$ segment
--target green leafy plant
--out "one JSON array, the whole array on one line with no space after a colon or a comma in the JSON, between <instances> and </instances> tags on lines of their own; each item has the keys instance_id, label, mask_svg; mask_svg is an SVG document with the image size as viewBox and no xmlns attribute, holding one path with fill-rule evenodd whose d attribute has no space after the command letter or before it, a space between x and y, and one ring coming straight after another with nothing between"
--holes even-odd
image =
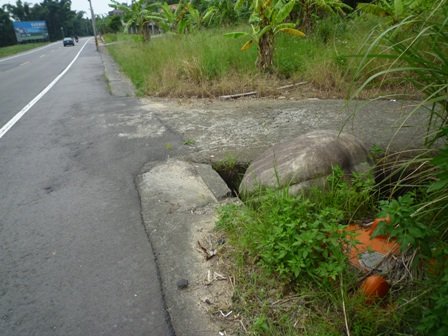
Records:
<instances>
[{"instance_id":1,"label":"green leafy plant","mask_svg":"<svg viewBox=\"0 0 448 336\"><path fill-rule=\"evenodd\" d=\"M225 24L234 24L240 19L240 14L235 7L235 0L205 0L206 8L203 14L202 19L203 23L209 26L219 26Z\"/></svg>"},{"instance_id":2,"label":"green leafy plant","mask_svg":"<svg viewBox=\"0 0 448 336\"><path fill-rule=\"evenodd\" d=\"M317 282L333 280L347 268L346 256L343 252L343 247L351 243L343 229L348 217L353 217L347 212L355 211L364 205L365 201L373 182L361 182L361 177L355 177L352 182L344 180L342 169L335 167L332 174L329 178L329 190L324 191L316 189L305 195L293 196L289 194L288 189L276 190L265 190L251 199L246 200L247 206L242 208L232 207L221 213L218 225L234 232L238 230L239 244L246 244L251 254L259 256L260 261L265 268L276 273L287 279L296 279L300 277L306 277ZM238 223L244 223L243 227L238 227Z\"/></svg>"},{"instance_id":3,"label":"green leafy plant","mask_svg":"<svg viewBox=\"0 0 448 336\"><path fill-rule=\"evenodd\" d=\"M383 218L390 217L390 224L383 222L380 223L374 232L374 236L383 235L387 235L395 239L399 242L402 252L410 248L418 248L424 253L429 254L431 249L430 241L427 239L433 235L433 233L430 227L417 216L414 215L417 208L414 193L408 193L390 201L380 201L381 212L379 213L378 217Z\"/></svg>"},{"instance_id":4,"label":"green leafy plant","mask_svg":"<svg viewBox=\"0 0 448 336\"><path fill-rule=\"evenodd\" d=\"M435 228L438 238L443 241L448 241L448 162L448 145L445 145L431 161L435 168L432 182L428 185L426 197L419 205L416 211L417 216L430 219L427 223ZM446 130L443 133L448 134Z\"/></svg>"},{"instance_id":5,"label":"green leafy plant","mask_svg":"<svg viewBox=\"0 0 448 336\"><path fill-rule=\"evenodd\" d=\"M111 0L113 8L123 11L125 23L124 28L125 33L132 27L137 27L138 31L143 37L144 41L148 41L150 38L150 31L148 26L151 21L159 21L160 17L158 13L159 5L158 3L151 3L144 0L138 0L134 2L130 6L124 5L115 0Z\"/></svg>"},{"instance_id":6,"label":"green leafy plant","mask_svg":"<svg viewBox=\"0 0 448 336\"><path fill-rule=\"evenodd\" d=\"M436 173L436 179L429 187L428 192L436 192L448 189L448 147L446 144L445 147L441 149L439 153L431 162L439 169ZM443 132L448 134L448 128Z\"/></svg>"},{"instance_id":7,"label":"green leafy plant","mask_svg":"<svg viewBox=\"0 0 448 336\"><path fill-rule=\"evenodd\" d=\"M200 13L191 2L181 0L175 8L172 7L165 2L160 5L160 11L159 18L157 21L158 23L165 32L173 32L177 33L182 34L188 33L196 30L200 28L201 22L201 17Z\"/></svg>"},{"instance_id":8,"label":"green leafy plant","mask_svg":"<svg viewBox=\"0 0 448 336\"><path fill-rule=\"evenodd\" d=\"M427 0L378 0L371 3L358 3L357 8L362 11L371 14L379 16L387 17L391 19L392 23L397 23L411 15L419 14L430 6L431 2Z\"/></svg>"},{"instance_id":9,"label":"green leafy plant","mask_svg":"<svg viewBox=\"0 0 448 336\"><path fill-rule=\"evenodd\" d=\"M177 17L177 32L182 34L189 33L195 31L199 29L201 25L201 17L200 13L196 7L190 2L186 1L180 1L176 10L175 13Z\"/></svg>"},{"instance_id":10,"label":"green leafy plant","mask_svg":"<svg viewBox=\"0 0 448 336\"><path fill-rule=\"evenodd\" d=\"M445 318L448 307L448 268L446 262L446 259L448 255L448 247L445 247L441 254L443 257L445 262L439 265L442 269L441 274L432 281L428 287L432 290L428 300L427 299L423 306L423 315L419 325L418 329L422 334L429 335L443 336L448 334L448 320Z\"/></svg>"},{"instance_id":11,"label":"green leafy plant","mask_svg":"<svg viewBox=\"0 0 448 336\"><path fill-rule=\"evenodd\" d=\"M411 249L417 252L412 266L420 268L426 264L426 273L420 274L421 288L415 280L407 288L415 286L416 290L412 300L418 302L415 308L415 320L419 325L418 329L421 334L430 335L445 335L448 331L448 325L446 321L448 282L447 262L448 258L448 219L448 151L447 147L448 133L448 46L448 8L446 0L435 2L423 2L431 5L431 9L426 11L420 16L407 17L398 22L381 33L370 46L361 63L361 72L374 59L390 59L388 67L380 71L376 70L361 87L361 90L378 78L400 75L404 81L410 83L422 93L423 99L410 115L422 110L428 111L426 144L430 147L444 143L435 157L418 155L401 162L397 169L391 173L391 181L394 185L393 191L403 186L414 189L395 199L380 202L381 211L380 216L390 216L391 224L379 223L374 235L387 234L399 242L402 250ZM423 169L409 179L409 175L402 173L416 164ZM394 6L401 5L401 1L393 1ZM376 49L382 51L372 53Z\"/></svg>"},{"instance_id":12,"label":"green leafy plant","mask_svg":"<svg viewBox=\"0 0 448 336\"><path fill-rule=\"evenodd\" d=\"M245 200L245 204L232 204L221 208L217 227L225 232L237 262L234 307L248 321L247 330L251 333L259 335L297 335L306 330L309 335L339 335L342 329L349 330L351 335L378 335L415 334L418 321L422 319L422 330L434 330L440 334L445 322L441 318L446 304L445 287L439 280L422 284L418 281L404 291L395 291L385 299L396 304L366 306L365 297L353 290L359 285L359 274L348 265L343 248L354 242L344 231L344 224L352 217L359 219L374 211L377 204L372 196L374 183L370 176L357 175L348 180L341 168L335 167L328 179L328 187L324 190L316 189L299 196L289 195L288 189L276 190L261 190L260 194ZM421 218L416 221L413 217L417 206L416 196L410 194L397 200L380 203L399 223L412 221L411 225L403 225L395 235L405 240L411 238L414 247L425 240L419 226ZM341 297L345 304L345 313L341 307ZM443 255L444 248L439 248L438 253ZM349 322L344 326L344 315ZM435 292L431 296L428 287ZM283 301L292 303L282 305Z\"/></svg>"},{"instance_id":13,"label":"green leafy plant","mask_svg":"<svg viewBox=\"0 0 448 336\"><path fill-rule=\"evenodd\" d=\"M351 10L351 7L347 5L347 4L340 0L298 0L298 6L296 10L299 16L300 24L304 29L307 32L311 31L314 27L318 19L320 19L328 14L333 15L337 14L337 15L341 16L345 15L345 11Z\"/></svg>"},{"instance_id":14,"label":"green leafy plant","mask_svg":"<svg viewBox=\"0 0 448 336\"><path fill-rule=\"evenodd\" d=\"M161 17L158 23L161 27L162 30L166 32L176 31L177 27L177 17L176 10L173 10L173 9L168 3L164 2L160 4L160 17Z\"/></svg>"},{"instance_id":15,"label":"green leafy plant","mask_svg":"<svg viewBox=\"0 0 448 336\"><path fill-rule=\"evenodd\" d=\"M362 217L369 216L376 202L374 189L375 183L374 179L370 171L363 173L354 172L349 179L344 172L339 166L335 166L327 179L328 186L324 193L320 190L312 190L310 196L316 201L323 202L328 205L343 211L343 217L346 223L355 217Z\"/></svg>"},{"instance_id":16,"label":"green leafy plant","mask_svg":"<svg viewBox=\"0 0 448 336\"><path fill-rule=\"evenodd\" d=\"M192 146L196 144L196 141L193 139L185 139L183 143L185 144L183 145Z\"/></svg>"},{"instance_id":17,"label":"green leafy plant","mask_svg":"<svg viewBox=\"0 0 448 336\"><path fill-rule=\"evenodd\" d=\"M260 254L265 266L281 275L296 278L305 274L320 279L335 279L337 275L341 273L346 266L345 259L341 246L344 242L345 236L342 232L342 227L339 223L342 219L342 212L335 209L327 208L317 211L315 205L305 199L290 199L284 198L280 208L274 203L272 208L275 219L271 217L272 231L260 247Z\"/></svg>"},{"instance_id":18,"label":"green leafy plant","mask_svg":"<svg viewBox=\"0 0 448 336\"><path fill-rule=\"evenodd\" d=\"M252 11L249 21L252 28L252 33L242 32L235 32L226 34L225 36L237 38L238 37L249 37L249 40L245 42L241 48L242 52L248 49L255 44L258 50L258 55L256 63L258 68L265 72L272 72L274 49L274 37L279 33L284 33L299 37L305 36L304 33L296 29L294 23L286 22L295 4L295 0L258 0L252 2L250 7ZM238 7L242 6L247 0L239 0L236 5Z\"/></svg>"}]
</instances>

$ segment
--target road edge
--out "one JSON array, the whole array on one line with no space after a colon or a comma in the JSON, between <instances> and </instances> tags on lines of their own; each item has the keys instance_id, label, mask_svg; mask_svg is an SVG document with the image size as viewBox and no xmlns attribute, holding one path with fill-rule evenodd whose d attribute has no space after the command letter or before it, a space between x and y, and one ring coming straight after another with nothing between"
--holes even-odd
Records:
<instances>
[{"instance_id":1,"label":"road edge","mask_svg":"<svg viewBox=\"0 0 448 336\"><path fill-rule=\"evenodd\" d=\"M140 194L142 217L147 235L153 249L161 282L163 296L168 314L176 335L188 336L205 335L218 335L220 331L224 330L225 326L211 318L211 313L199 298L210 297L213 285L204 285L204 281L207 270L213 268L212 262L204 262L204 257L198 252L197 243L201 237L212 233L216 220L216 209L231 193L228 187L218 174L210 165L174 159L169 159L165 161L148 162L136 178L137 189ZM188 280L188 285L184 288L178 284L182 281Z\"/></svg>"}]
</instances>

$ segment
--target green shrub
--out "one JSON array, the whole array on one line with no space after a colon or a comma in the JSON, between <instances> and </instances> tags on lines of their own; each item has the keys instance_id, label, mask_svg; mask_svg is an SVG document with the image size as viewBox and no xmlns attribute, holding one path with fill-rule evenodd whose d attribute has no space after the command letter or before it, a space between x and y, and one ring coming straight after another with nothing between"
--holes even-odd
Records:
<instances>
[{"instance_id":1,"label":"green shrub","mask_svg":"<svg viewBox=\"0 0 448 336\"><path fill-rule=\"evenodd\" d=\"M417 216L415 216L416 207L415 194L413 193L408 193L397 198L389 201L380 201L381 212L379 213L378 217L383 218L389 216L391 223L387 225L384 221L380 223L374 233L374 236L381 235L388 235L392 238L396 239L400 244L402 251L406 251L409 248L417 248L426 255L430 254L432 241L427 239L434 235L433 230Z\"/></svg>"},{"instance_id":2,"label":"green shrub","mask_svg":"<svg viewBox=\"0 0 448 336\"><path fill-rule=\"evenodd\" d=\"M245 249L252 255L259 257L264 268L287 279L296 279L304 276L317 282L333 280L344 271L347 265L343 247L349 244L343 225L361 209L367 207L373 183L372 178L363 180L360 176L355 176L352 182L348 182L344 179L342 170L336 167L328 179L329 188L325 191L314 189L306 195L290 196L288 189L262 191L262 196L256 195L246 201L247 206L229 206L221 210L218 226L232 233L238 239L234 242Z\"/></svg>"},{"instance_id":3,"label":"green shrub","mask_svg":"<svg viewBox=\"0 0 448 336\"><path fill-rule=\"evenodd\" d=\"M345 241L345 236L342 232L342 227L340 223L342 219L342 211L331 208L318 209L318 206L305 199L280 196L280 203L277 195L273 194L266 200L268 209L261 208L261 212L269 211L265 218L272 227L270 234L262 241L258 251L265 266L270 270L282 276L293 278L306 275L318 279L333 279L344 270L347 262L341 248Z\"/></svg>"}]
</instances>

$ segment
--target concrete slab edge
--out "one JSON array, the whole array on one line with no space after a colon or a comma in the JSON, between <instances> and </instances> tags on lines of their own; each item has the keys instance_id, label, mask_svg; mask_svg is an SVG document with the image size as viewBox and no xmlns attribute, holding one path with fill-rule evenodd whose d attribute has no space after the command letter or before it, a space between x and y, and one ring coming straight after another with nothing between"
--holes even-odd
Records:
<instances>
[{"instance_id":1,"label":"concrete slab edge","mask_svg":"<svg viewBox=\"0 0 448 336\"><path fill-rule=\"evenodd\" d=\"M110 92L113 96L126 97L132 97L136 96L134 87L131 81L120 71L119 67L115 62L109 53L106 46L99 44L99 50L105 70L105 75L108 85Z\"/></svg>"},{"instance_id":2,"label":"concrete slab edge","mask_svg":"<svg viewBox=\"0 0 448 336\"><path fill-rule=\"evenodd\" d=\"M210 165L194 163L172 159L162 162L150 162L145 165L136 180L137 187L140 195L142 216L145 227L154 252L159 272L166 309L176 335L218 335L223 326L210 318L210 313L199 298L212 296L213 286L204 286L204 278L208 271L213 268L213 263L204 263L204 257L198 251L197 242L208 235L213 231L216 219L216 209L221 201L231 194L229 189L225 183ZM180 280L188 280L188 287L184 289L179 289L176 283Z\"/></svg>"}]
</instances>

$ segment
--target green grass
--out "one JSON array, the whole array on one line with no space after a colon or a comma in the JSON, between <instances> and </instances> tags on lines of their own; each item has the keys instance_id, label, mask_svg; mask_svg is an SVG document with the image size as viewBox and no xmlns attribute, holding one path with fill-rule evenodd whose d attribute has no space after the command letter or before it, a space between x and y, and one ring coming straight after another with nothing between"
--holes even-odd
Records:
<instances>
[{"instance_id":1,"label":"green grass","mask_svg":"<svg viewBox=\"0 0 448 336\"><path fill-rule=\"evenodd\" d=\"M253 47L243 52L239 50L245 42L244 38L238 39L227 38L223 34L233 31L248 31L249 27L245 26L217 29L202 30L188 35L172 35L154 36L149 43L145 43L136 35L106 35L107 42L118 42L108 46L109 51L132 81L140 95L148 95L182 97L213 97L221 95L257 90L262 95L278 95L277 87L287 83L302 81L307 81L315 88L323 92L329 92L340 97L347 97L352 86L358 59L352 56L358 53L364 44L369 31L378 23L378 19L356 17L351 20L330 18L321 21L313 33L304 38L298 38L283 34L279 34L276 40L274 61L275 73L270 75L260 73L255 66L257 50ZM366 79L358 77L359 81Z\"/></svg>"},{"instance_id":2,"label":"green grass","mask_svg":"<svg viewBox=\"0 0 448 336\"><path fill-rule=\"evenodd\" d=\"M347 328L344 321L346 315L351 336L400 335L425 335L417 332L417 322L421 316L419 293L425 288L418 280L407 286L406 281L397 285L382 302L368 305L358 289L361 273L349 266L342 247L348 243L346 235L341 233L342 225L354 220L373 216L377 210L373 195L373 181L365 176L356 178L350 184L343 179L341 170L335 169L328 180L329 186L326 191L313 190L304 195L291 196L287 190L266 190L245 200L245 204L227 205L221 209L217 229L224 233L228 240L226 252L232 260L227 271L235 277L235 289L232 309L241 315L248 335L345 335Z\"/></svg>"},{"instance_id":3,"label":"green grass","mask_svg":"<svg viewBox=\"0 0 448 336\"><path fill-rule=\"evenodd\" d=\"M228 93L233 90L229 85L235 84L237 76L242 80L237 85L242 91L249 87L255 74L255 66L249 54L241 53L239 49L239 41L225 38L222 31L205 31L200 33L184 36L169 35L153 38L150 43L128 40L124 43L109 45L109 51L118 62L123 70L130 78L140 94L154 95L193 96L208 96L213 92L220 94ZM231 78L230 83L225 82ZM121 35L117 38L121 41Z\"/></svg>"},{"instance_id":4,"label":"green grass","mask_svg":"<svg viewBox=\"0 0 448 336\"><path fill-rule=\"evenodd\" d=\"M17 54L26 51L36 48L41 47L49 43L45 42L42 42L40 43L34 43L22 44L0 48L0 58L9 56Z\"/></svg>"}]
</instances>

